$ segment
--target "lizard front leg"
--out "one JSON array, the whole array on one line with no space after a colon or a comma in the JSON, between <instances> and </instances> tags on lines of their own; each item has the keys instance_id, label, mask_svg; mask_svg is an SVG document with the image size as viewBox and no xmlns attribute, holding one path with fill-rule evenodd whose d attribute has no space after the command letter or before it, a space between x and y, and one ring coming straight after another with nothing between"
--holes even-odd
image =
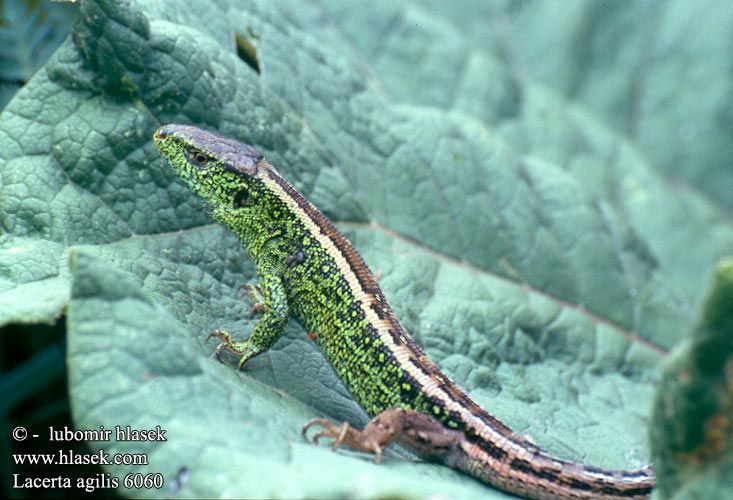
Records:
<instances>
[{"instance_id":1,"label":"lizard front leg","mask_svg":"<svg viewBox=\"0 0 733 500\"><path fill-rule=\"evenodd\" d=\"M379 463L384 449L397 440L424 459L435 460L448 455L463 437L463 433L445 428L436 420L418 411L401 408L391 408L378 414L360 431L350 426L347 422L337 425L325 419L315 419L305 425L302 431L303 435L307 440L307 432L311 427L320 426L326 430L317 433L312 437L315 445L320 438L334 438L333 449L343 446L359 451L375 454L375 463Z\"/></svg>"},{"instance_id":2,"label":"lizard front leg","mask_svg":"<svg viewBox=\"0 0 733 500\"><path fill-rule=\"evenodd\" d=\"M261 278L261 297L258 293L257 299L262 302L257 309L265 311L246 341L235 341L227 331L217 330L211 333L208 338L217 337L222 341L216 348L215 353L218 359L222 351L226 351L240 357L238 364L238 369L242 369L248 360L266 351L284 334L289 316L289 310L285 290L281 278L277 275L264 273Z\"/></svg>"}]
</instances>

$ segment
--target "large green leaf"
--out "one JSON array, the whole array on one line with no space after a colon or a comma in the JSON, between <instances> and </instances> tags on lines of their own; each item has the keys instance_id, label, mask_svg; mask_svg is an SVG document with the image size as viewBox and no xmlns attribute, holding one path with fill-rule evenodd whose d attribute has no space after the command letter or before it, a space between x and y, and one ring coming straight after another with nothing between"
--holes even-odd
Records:
<instances>
[{"instance_id":1,"label":"large green leaf","mask_svg":"<svg viewBox=\"0 0 733 500\"><path fill-rule=\"evenodd\" d=\"M338 223L375 271L400 318L433 358L492 413L559 455L611 468L637 467L650 459L644 431L661 360L687 332L704 286L705 270L733 246L733 226L722 202L672 180L657 154L616 122L520 71L523 60L566 39L545 34L530 49L522 25L534 26L547 16L545 2L523 2L521 22L514 26L515 6L496 1L491 8L444 14L436 3L312 1L314 2L85 1L73 36L0 114L1 321L5 323L52 321L68 307L70 394L78 428L160 426L168 431L166 443L112 442L107 451L149 454L149 467L108 466L116 478L133 471L164 473L166 488L129 491L130 496L447 496L505 498L502 494L449 469L390 457L379 467L361 455L312 447L301 440L298 427L317 414L361 424L366 420L300 327L292 324L285 338L241 375L215 361L205 335L216 327L248 334L257 319L237 288L257 278L235 239L206 218L193 196L176 181L152 146L151 134L161 123L184 122L221 131L255 145L291 181ZM586 69L577 61L563 69L584 79ZM643 15L643 3L628 6Z\"/></svg>"}]
</instances>

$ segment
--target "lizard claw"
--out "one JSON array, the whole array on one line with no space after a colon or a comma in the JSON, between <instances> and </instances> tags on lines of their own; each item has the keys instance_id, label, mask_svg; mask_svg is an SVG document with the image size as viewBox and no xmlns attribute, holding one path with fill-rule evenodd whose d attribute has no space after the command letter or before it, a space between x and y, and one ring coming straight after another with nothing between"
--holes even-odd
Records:
<instances>
[{"instance_id":1,"label":"lizard claw","mask_svg":"<svg viewBox=\"0 0 733 500\"><path fill-rule=\"evenodd\" d=\"M340 425L335 424L326 419L319 418L312 420L303 426L302 433L303 437L308 441L307 432L311 427L318 426L323 427L324 430L313 435L312 442L317 445L320 438L333 438L332 448L335 452L341 445L354 450L375 454L374 461L377 465L380 463L383 450L381 446L368 436L350 426L348 422L344 422Z\"/></svg>"},{"instance_id":2,"label":"lizard claw","mask_svg":"<svg viewBox=\"0 0 733 500\"><path fill-rule=\"evenodd\" d=\"M208 335L205 340L206 344L212 337L216 337L220 339L224 342L228 341L226 340L231 340L231 336L230 338L229 335L224 332L220 330L215 330Z\"/></svg>"},{"instance_id":3,"label":"lizard claw","mask_svg":"<svg viewBox=\"0 0 733 500\"><path fill-rule=\"evenodd\" d=\"M264 295L262 290L259 285L248 284L244 284L237 289L240 293L240 299L251 298L254 303L251 308L251 312L266 312L266 307L264 303Z\"/></svg>"},{"instance_id":4,"label":"lizard claw","mask_svg":"<svg viewBox=\"0 0 733 500\"><path fill-rule=\"evenodd\" d=\"M231 335L222 330L215 330L208 335L205 341L206 343L213 337L218 337L221 341L214 350L214 354L219 362L223 362L221 356L222 351L226 351L236 356L242 356L243 352L235 345L237 344L231 336Z\"/></svg>"},{"instance_id":5,"label":"lizard claw","mask_svg":"<svg viewBox=\"0 0 733 500\"><path fill-rule=\"evenodd\" d=\"M344 422L340 427L325 419L314 419L303 426L302 433L303 437L307 440L307 432L309 428L316 426L320 426L324 428L324 430L313 435L312 440L313 444L318 444L319 438L334 438L333 449L336 450L343 441L347 432L350 427L348 423Z\"/></svg>"}]
</instances>

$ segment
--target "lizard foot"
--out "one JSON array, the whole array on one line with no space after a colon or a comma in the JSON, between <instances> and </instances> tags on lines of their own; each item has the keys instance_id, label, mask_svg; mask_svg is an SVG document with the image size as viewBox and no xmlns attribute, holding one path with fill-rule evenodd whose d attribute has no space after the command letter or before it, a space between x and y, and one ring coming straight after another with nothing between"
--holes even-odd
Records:
<instances>
[{"instance_id":1,"label":"lizard foot","mask_svg":"<svg viewBox=\"0 0 733 500\"><path fill-rule=\"evenodd\" d=\"M347 422L338 425L326 419L319 418L312 420L303 426L302 433L303 437L308 441L307 432L312 427L319 426L324 428L324 430L313 435L312 440L313 444L318 444L319 438L330 438L334 439L332 447L335 452L342 445L351 449L375 454L374 462L378 464L381 459L383 448L372 437L367 435L363 432L355 429Z\"/></svg>"},{"instance_id":2,"label":"lizard foot","mask_svg":"<svg viewBox=\"0 0 733 500\"><path fill-rule=\"evenodd\" d=\"M250 359L260 354L262 350L248 342L236 342L228 332L221 330L216 330L207 335L206 342L213 337L218 337L221 341L216 348L214 353L218 361L224 362L221 357L221 353L225 351L240 358L238 364L238 369L243 370L246 362Z\"/></svg>"},{"instance_id":3,"label":"lizard foot","mask_svg":"<svg viewBox=\"0 0 733 500\"><path fill-rule=\"evenodd\" d=\"M424 414L414 410L401 408L390 408L376 415L365 427L362 431L358 431L345 422L339 426L325 419L315 419L305 425L302 430L303 436L307 438L306 434L309 428L319 426L325 429L313 436L314 445L323 437L334 439L333 450L342 445L355 450L375 454L375 463L379 463L384 449L396 440L422 456L431 459L438 459L450 454L463 437L462 433L446 428L438 421Z\"/></svg>"}]
</instances>

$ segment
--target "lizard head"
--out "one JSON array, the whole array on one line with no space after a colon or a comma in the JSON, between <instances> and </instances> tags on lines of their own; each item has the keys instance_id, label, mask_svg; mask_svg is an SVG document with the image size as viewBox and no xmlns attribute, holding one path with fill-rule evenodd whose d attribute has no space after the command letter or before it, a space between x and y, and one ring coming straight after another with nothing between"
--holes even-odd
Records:
<instances>
[{"instance_id":1,"label":"lizard head","mask_svg":"<svg viewBox=\"0 0 733 500\"><path fill-rule=\"evenodd\" d=\"M169 124L159 128L153 135L155 144L170 166L190 189L198 195L210 216L238 236L253 258L257 258L264 245L292 232L295 221L317 219L317 224L330 227L325 217L288 183L282 178L275 168L268 164L260 153L250 146L219 134L184 125Z\"/></svg>"},{"instance_id":2,"label":"lizard head","mask_svg":"<svg viewBox=\"0 0 733 500\"><path fill-rule=\"evenodd\" d=\"M154 140L161 154L183 181L211 207L224 206L238 208L241 197L246 195L240 191L252 188L258 171L258 163L264 158L260 153L250 146L213 132L205 131L192 126L169 124L161 127L154 133Z\"/></svg>"},{"instance_id":3,"label":"lizard head","mask_svg":"<svg viewBox=\"0 0 733 500\"><path fill-rule=\"evenodd\" d=\"M161 127L153 134L154 141L161 154L186 185L202 199L207 210L217 221L228 226L232 224L234 212L244 212L262 190L262 182L258 174L264 164L263 156L252 147L216 133L202 130L192 126L169 124Z\"/></svg>"}]
</instances>

